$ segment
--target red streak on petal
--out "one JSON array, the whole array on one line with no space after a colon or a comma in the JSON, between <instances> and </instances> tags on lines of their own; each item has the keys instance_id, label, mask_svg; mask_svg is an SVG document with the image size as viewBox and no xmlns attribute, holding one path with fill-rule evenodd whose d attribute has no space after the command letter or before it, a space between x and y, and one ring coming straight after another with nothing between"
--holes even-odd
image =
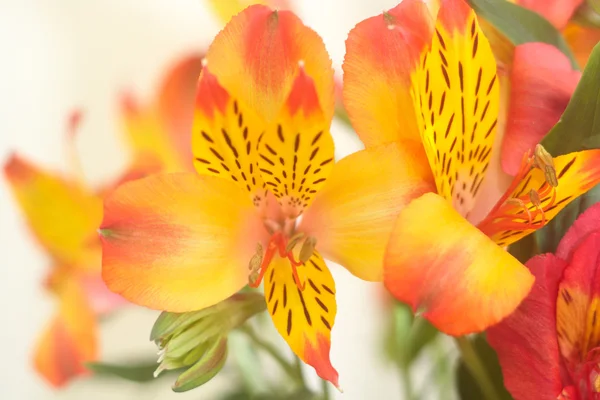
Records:
<instances>
[{"instance_id":1,"label":"red streak on petal","mask_svg":"<svg viewBox=\"0 0 600 400\"><path fill-rule=\"evenodd\" d=\"M471 9L464 0L442 0L442 4L438 14L438 19L444 26L447 31L451 34L455 31L461 32L465 32L468 18Z\"/></svg>"},{"instance_id":2,"label":"red streak on petal","mask_svg":"<svg viewBox=\"0 0 600 400\"><path fill-rule=\"evenodd\" d=\"M256 85L263 88L279 88L289 73L298 61L298 40L295 36L293 31L299 24L298 18L289 11L273 11L267 7L261 6L255 6L254 13L250 15L247 28L245 33L246 41L244 48L244 59Z\"/></svg>"},{"instance_id":3,"label":"red streak on petal","mask_svg":"<svg viewBox=\"0 0 600 400\"><path fill-rule=\"evenodd\" d=\"M196 105L207 117L212 119L215 110L217 110L221 113L224 113L229 96L228 92L220 85L215 75L214 75L205 67L202 72L199 80L196 98Z\"/></svg>"},{"instance_id":4,"label":"red streak on petal","mask_svg":"<svg viewBox=\"0 0 600 400\"><path fill-rule=\"evenodd\" d=\"M302 65L299 69L298 75L294 82L287 101L287 106L291 115L295 115L298 111L302 110L305 116L311 115L316 112L320 112L320 107L317 93L312 78L306 74Z\"/></svg>"}]
</instances>

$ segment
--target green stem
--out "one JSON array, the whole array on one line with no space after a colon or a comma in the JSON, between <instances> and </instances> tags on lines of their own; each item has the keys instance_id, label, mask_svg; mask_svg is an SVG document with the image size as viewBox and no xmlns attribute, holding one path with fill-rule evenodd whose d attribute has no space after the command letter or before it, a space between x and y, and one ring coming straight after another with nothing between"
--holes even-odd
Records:
<instances>
[{"instance_id":1,"label":"green stem","mask_svg":"<svg viewBox=\"0 0 600 400\"><path fill-rule=\"evenodd\" d=\"M455 341L464 362L467 368L475 379L486 399L491 400L502 400L496 390L494 385L477 353L473 347L471 342L465 335L460 337L455 337Z\"/></svg>"},{"instance_id":2,"label":"green stem","mask_svg":"<svg viewBox=\"0 0 600 400\"><path fill-rule=\"evenodd\" d=\"M330 400L329 382L323 379L321 380L322 394L322 399L325 400Z\"/></svg>"},{"instance_id":3,"label":"green stem","mask_svg":"<svg viewBox=\"0 0 600 400\"><path fill-rule=\"evenodd\" d=\"M259 336L256 333L249 325L245 325L238 329L247 335L247 336L255 345L263 350L271 356L282 368L287 375L296 383L301 387L305 387L304 379L301 370L286 360L272 344L264 340Z\"/></svg>"},{"instance_id":4,"label":"green stem","mask_svg":"<svg viewBox=\"0 0 600 400\"><path fill-rule=\"evenodd\" d=\"M306 387L305 383L304 376L302 368L302 363L300 359L296 356L294 354L295 363L295 367L297 378L298 376L302 383L303 388L304 387Z\"/></svg>"},{"instance_id":5,"label":"green stem","mask_svg":"<svg viewBox=\"0 0 600 400\"><path fill-rule=\"evenodd\" d=\"M414 398L413 387L409 368L405 366L404 367L400 366L399 368L401 375L403 385L404 393L404 399L407 400L413 400Z\"/></svg>"}]
</instances>

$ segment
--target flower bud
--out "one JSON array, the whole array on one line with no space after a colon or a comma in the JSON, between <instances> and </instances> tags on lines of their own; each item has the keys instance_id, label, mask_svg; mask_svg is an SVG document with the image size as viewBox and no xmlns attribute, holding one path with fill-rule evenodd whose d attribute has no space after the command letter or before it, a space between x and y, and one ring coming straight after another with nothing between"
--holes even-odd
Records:
<instances>
[{"instance_id":1,"label":"flower bud","mask_svg":"<svg viewBox=\"0 0 600 400\"><path fill-rule=\"evenodd\" d=\"M230 331L242 325L252 316L266 309L266 303L263 296L257 293L238 293L215 305L198 311L186 313L175 313L163 312L153 326L150 339L156 342L159 348L159 366L154 374L156 378L164 370L187 368L178 378L173 387L173 391L186 391L206 383L218 373L224 364L227 353L227 336Z\"/></svg>"}]
</instances>

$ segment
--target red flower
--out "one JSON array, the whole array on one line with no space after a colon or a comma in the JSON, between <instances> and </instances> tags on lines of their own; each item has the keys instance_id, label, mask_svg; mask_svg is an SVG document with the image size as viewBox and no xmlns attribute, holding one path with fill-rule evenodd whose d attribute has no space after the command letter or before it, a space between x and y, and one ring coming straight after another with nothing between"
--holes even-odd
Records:
<instances>
[{"instance_id":1,"label":"red flower","mask_svg":"<svg viewBox=\"0 0 600 400\"><path fill-rule=\"evenodd\" d=\"M580 216L561 241L555 254L546 254L534 257L526 264L537 279L528 297L513 314L501 323L489 329L488 338L490 344L497 352L503 372L505 385L516 400L537 399L556 399L585 400L600 399L600 320L597 316L600 306L600 204L596 204Z\"/></svg>"}]
</instances>

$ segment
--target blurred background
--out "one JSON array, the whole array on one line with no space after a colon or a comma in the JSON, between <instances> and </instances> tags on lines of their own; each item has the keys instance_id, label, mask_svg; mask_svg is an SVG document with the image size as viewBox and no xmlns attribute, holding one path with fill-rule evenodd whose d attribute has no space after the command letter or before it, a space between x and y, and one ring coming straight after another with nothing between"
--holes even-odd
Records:
<instances>
[{"instance_id":1,"label":"blurred background","mask_svg":"<svg viewBox=\"0 0 600 400\"><path fill-rule=\"evenodd\" d=\"M203 0L0 0L0 47L2 54L0 65L0 160L4 163L13 151L53 171L67 171L68 165L65 155L65 133L68 115L77 108L84 112L76 143L85 177L92 186L112 180L125 166L127 159L122 137L124 128L119 113L119 98L124 91L131 91L142 103L150 102L166 70L182 57L202 52L222 25ZM0 240L2 259L0 271L0 342L2 346L0 366L0 400L82 399L212 399L230 386L228 368L202 388L178 395L171 391L172 377L143 385L116 379L79 379L60 390L54 390L35 374L31 361L34 343L55 307L54 300L43 292L41 283L49 267L47 256L32 238L5 181L0 181ZM332 393L333 397L348 400L402 398L403 387L397 370L382 358L382 336L388 323L384 309L385 298L379 285L362 282L337 266L332 267L338 290L338 314L332 337L332 361L340 374L340 383L346 394ZM348 1L344 0L291 0L298 15L323 37L336 69L341 74L345 39L349 30L359 21L396 5L397 0ZM158 313L131 307L103 322L101 333L101 359L115 362L153 358L157 348L147 338ZM345 125L336 120L332 128L338 158L357 150L362 146ZM304 368L310 384L317 389L320 384L311 368ZM424 363L420 368L424 371L431 366Z\"/></svg>"}]
</instances>

